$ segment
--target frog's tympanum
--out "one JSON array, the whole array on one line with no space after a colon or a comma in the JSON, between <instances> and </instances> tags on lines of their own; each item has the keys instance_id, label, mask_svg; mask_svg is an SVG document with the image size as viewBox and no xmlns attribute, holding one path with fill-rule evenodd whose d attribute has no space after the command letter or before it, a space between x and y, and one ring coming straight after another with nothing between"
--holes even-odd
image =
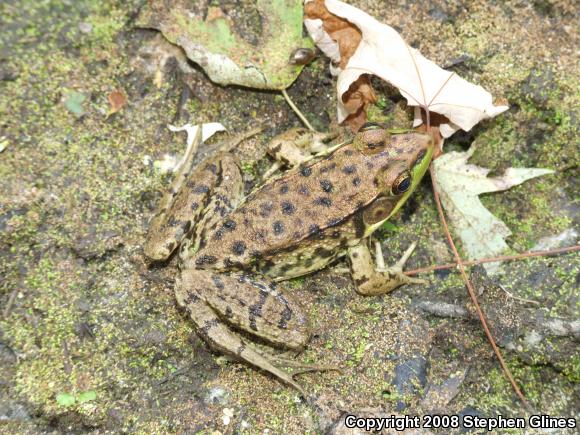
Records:
<instances>
[{"instance_id":1,"label":"frog's tympanum","mask_svg":"<svg viewBox=\"0 0 580 435\"><path fill-rule=\"evenodd\" d=\"M269 152L292 169L265 181L244 198L242 176L238 160L230 153L221 153L206 160L193 170L191 155L162 201L150 228L145 246L145 255L155 261L164 261L180 246L181 277L176 286L176 299L189 313L199 334L215 349L269 372L284 382L303 392L293 376L298 372L323 369L271 354L246 338L251 335L274 347L292 350L303 349L309 338L308 322L299 305L289 296L280 292L274 283L314 272L343 256L348 258L356 291L364 295L384 294L403 284L423 282L402 274L403 260L393 267L377 269L368 247L368 237L398 210L421 180L429 165L433 152L433 142L429 136L418 133L392 134L376 124L366 124L352 140L321 150L321 143L314 134L298 129L275 138ZM282 369L294 367L293 374Z\"/></svg>"}]
</instances>

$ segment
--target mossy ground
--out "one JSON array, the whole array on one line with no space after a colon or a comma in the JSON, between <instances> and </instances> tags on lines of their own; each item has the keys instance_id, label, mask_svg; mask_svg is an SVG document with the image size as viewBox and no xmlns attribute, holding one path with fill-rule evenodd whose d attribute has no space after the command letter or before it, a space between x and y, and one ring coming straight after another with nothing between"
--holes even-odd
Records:
<instances>
[{"instance_id":1,"label":"mossy ground","mask_svg":"<svg viewBox=\"0 0 580 435\"><path fill-rule=\"evenodd\" d=\"M295 392L250 367L217 359L195 335L191 323L176 307L172 293L176 265L151 270L144 262L141 249L149 219L167 181L145 161L183 152L183 137L170 134L166 124L221 120L234 134L263 123L265 132L239 148L249 185L266 165L263 152L268 137L300 123L278 94L214 86L197 68L184 73L173 56L153 32L134 28L133 21L142 2L3 1L0 6L0 139L7 146L0 156L0 413L11 418L0 421L0 431L7 433L107 431L147 433L234 431L256 433L268 428L274 433L320 432L345 410L376 409L391 414L401 398L391 384L396 364L408 356L422 355L429 360L428 378L434 385L469 366L456 398L441 409L448 414L472 407L485 414L523 415L475 320L433 317L414 308L417 301L443 301L469 307L467 294L457 274L442 272L426 276L430 284L403 288L383 298L362 298L355 294L348 276L333 268L284 285L305 303L316 333L303 359L342 366L344 372L307 375L303 378L316 406L298 401ZM361 0L354 3L400 30L406 40L432 59L510 101L509 112L449 141L449 148L464 148L474 141L479 146L473 161L498 171L513 165L555 168L556 174L531 181L506 193L484 196L484 204L511 227L510 245L516 253L530 248L540 239L577 226L576 188L578 136L578 64L573 10L568 2L546 1L523 7L517 2L471 2L463 9L448 2L403 2L391 7L381 1ZM477 268L472 276L485 291L481 301L502 344L512 344L505 352L509 364L533 406L547 415L571 415L578 406L579 367L572 338L546 334L539 345L525 339L537 325L521 319L552 317L578 319L577 255L510 263L504 266L505 274L491 280ZM393 222L396 231L383 231L391 263L414 239L420 242L408 268L450 262L427 179ZM289 92L315 126L324 131L335 117L334 88L324 58L307 67ZM372 116L399 120L393 90L378 87L383 95ZM121 88L128 97L128 105L110 117L107 94ZM406 397L408 413L427 412L419 391ZM85 96L80 113L71 113L66 104L73 91ZM539 306L520 303L498 290L498 283L518 297L535 300ZM221 419L224 407L235 411L227 429Z\"/></svg>"}]
</instances>

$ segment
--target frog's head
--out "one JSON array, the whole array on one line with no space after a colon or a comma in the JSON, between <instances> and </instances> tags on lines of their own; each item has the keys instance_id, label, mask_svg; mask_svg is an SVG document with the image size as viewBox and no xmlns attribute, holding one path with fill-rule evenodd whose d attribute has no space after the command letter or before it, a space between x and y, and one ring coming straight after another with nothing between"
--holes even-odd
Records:
<instances>
[{"instance_id":1,"label":"frog's head","mask_svg":"<svg viewBox=\"0 0 580 435\"><path fill-rule=\"evenodd\" d=\"M368 123L363 126L354 139L353 145L362 153L369 157L377 169L374 184L377 189L376 199L365 208L362 215L365 228L365 237L373 232L392 216L406 201L417 186L428 169L434 150L434 141L429 135L413 132L394 134L378 124Z\"/></svg>"}]
</instances>

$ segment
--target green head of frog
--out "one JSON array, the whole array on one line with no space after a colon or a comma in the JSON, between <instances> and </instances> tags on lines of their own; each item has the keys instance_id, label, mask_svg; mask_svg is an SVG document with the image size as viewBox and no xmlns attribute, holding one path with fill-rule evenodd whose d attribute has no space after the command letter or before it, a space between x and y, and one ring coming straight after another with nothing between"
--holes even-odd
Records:
<instances>
[{"instance_id":1,"label":"green head of frog","mask_svg":"<svg viewBox=\"0 0 580 435\"><path fill-rule=\"evenodd\" d=\"M428 169L434 150L434 142L429 135L414 132L405 134L393 134L378 124L372 123L366 123L357 134L353 141L354 147L364 154L373 155L375 160L384 162L376 175L374 184L377 188L377 198L363 211L363 222L365 226L365 237L370 235L399 210L418 185Z\"/></svg>"}]
</instances>

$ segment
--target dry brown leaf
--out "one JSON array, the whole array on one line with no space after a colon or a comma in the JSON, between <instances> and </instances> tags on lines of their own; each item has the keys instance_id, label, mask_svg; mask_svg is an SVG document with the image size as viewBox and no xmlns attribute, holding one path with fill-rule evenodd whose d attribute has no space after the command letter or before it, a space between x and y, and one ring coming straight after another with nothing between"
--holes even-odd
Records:
<instances>
[{"instance_id":1,"label":"dry brown leaf","mask_svg":"<svg viewBox=\"0 0 580 435\"><path fill-rule=\"evenodd\" d=\"M318 19L322 20L323 29L333 41L327 41L326 48L318 44L322 51L334 61L336 67L341 70L345 68L349 60L356 50L362 38L362 34L358 28L345 19L332 14L326 7L323 0L314 0L305 4L304 8L305 18L312 20ZM370 84L370 79L368 75L362 75L352 83L342 97L344 105L350 113L344 121L354 133L366 122L366 105L375 103L377 99Z\"/></svg>"},{"instance_id":2,"label":"dry brown leaf","mask_svg":"<svg viewBox=\"0 0 580 435\"><path fill-rule=\"evenodd\" d=\"M338 95L338 122L348 122L352 129L363 123L366 116L365 106L372 101L370 90L357 88L359 77L375 75L397 87L410 106L415 106L415 128L424 122L420 108L443 115L446 119L438 126L442 137L448 137L459 129L469 130L480 121L493 117L508 109L505 105L497 106L493 104L492 96L480 86L468 82L452 72L446 71L421 55L419 51L409 46L393 28L378 21L362 10L338 0L306 0L304 24L318 47L332 59L331 72L338 77L337 85ZM368 78L362 81L368 83Z\"/></svg>"},{"instance_id":3,"label":"dry brown leaf","mask_svg":"<svg viewBox=\"0 0 580 435\"><path fill-rule=\"evenodd\" d=\"M114 90L108 94L108 100L110 105L110 109L107 116L109 116L120 111L127 103L127 98L123 91L118 90Z\"/></svg>"}]
</instances>

